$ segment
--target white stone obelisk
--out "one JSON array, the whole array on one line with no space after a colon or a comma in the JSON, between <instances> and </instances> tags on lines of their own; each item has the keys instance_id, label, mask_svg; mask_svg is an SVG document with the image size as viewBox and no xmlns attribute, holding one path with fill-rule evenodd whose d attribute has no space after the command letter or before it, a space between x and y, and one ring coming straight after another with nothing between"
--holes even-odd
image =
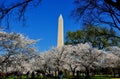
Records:
<instances>
[{"instance_id":1,"label":"white stone obelisk","mask_svg":"<svg viewBox=\"0 0 120 79\"><path fill-rule=\"evenodd\" d=\"M63 25L63 18L61 14L60 15L58 21L58 38L57 47L62 47L64 44L64 35L63 28L64 30Z\"/></svg>"}]
</instances>

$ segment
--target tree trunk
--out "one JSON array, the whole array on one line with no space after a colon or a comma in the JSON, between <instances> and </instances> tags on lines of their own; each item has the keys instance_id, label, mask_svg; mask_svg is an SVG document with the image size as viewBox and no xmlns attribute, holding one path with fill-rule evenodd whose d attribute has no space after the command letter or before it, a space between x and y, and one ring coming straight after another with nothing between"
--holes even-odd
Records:
<instances>
[{"instance_id":1,"label":"tree trunk","mask_svg":"<svg viewBox=\"0 0 120 79\"><path fill-rule=\"evenodd\" d=\"M118 75L120 79L120 68L118 68Z\"/></svg>"},{"instance_id":2,"label":"tree trunk","mask_svg":"<svg viewBox=\"0 0 120 79\"><path fill-rule=\"evenodd\" d=\"M89 78L90 76L89 71L90 73L89 67L86 67L86 77Z\"/></svg>"},{"instance_id":3,"label":"tree trunk","mask_svg":"<svg viewBox=\"0 0 120 79\"><path fill-rule=\"evenodd\" d=\"M55 70L55 76L57 76L57 70Z\"/></svg>"},{"instance_id":4,"label":"tree trunk","mask_svg":"<svg viewBox=\"0 0 120 79\"><path fill-rule=\"evenodd\" d=\"M2 69L1 69L3 73L4 71L4 66L2 64Z\"/></svg>"},{"instance_id":5,"label":"tree trunk","mask_svg":"<svg viewBox=\"0 0 120 79\"><path fill-rule=\"evenodd\" d=\"M116 69L114 68L112 68L113 74L115 79L116 72L115 74Z\"/></svg>"},{"instance_id":6,"label":"tree trunk","mask_svg":"<svg viewBox=\"0 0 120 79\"><path fill-rule=\"evenodd\" d=\"M75 71L72 71L72 75L75 76Z\"/></svg>"},{"instance_id":7,"label":"tree trunk","mask_svg":"<svg viewBox=\"0 0 120 79\"><path fill-rule=\"evenodd\" d=\"M118 70L118 76L120 79L120 70Z\"/></svg>"},{"instance_id":8,"label":"tree trunk","mask_svg":"<svg viewBox=\"0 0 120 79\"><path fill-rule=\"evenodd\" d=\"M80 73L80 71L77 71L76 74L76 78L79 79Z\"/></svg>"}]
</instances>

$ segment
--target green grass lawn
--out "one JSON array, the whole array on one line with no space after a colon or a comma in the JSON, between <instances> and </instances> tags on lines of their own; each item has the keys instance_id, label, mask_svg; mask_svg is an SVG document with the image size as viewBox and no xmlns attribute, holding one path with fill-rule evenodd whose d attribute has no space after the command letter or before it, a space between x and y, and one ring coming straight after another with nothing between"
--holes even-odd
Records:
<instances>
[{"instance_id":1,"label":"green grass lawn","mask_svg":"<svg viewBox=\"0 0 120 79\"><path fill-rule=\"evenodd\" d=\"M120 78L113 78L105 76L96 75L95 77L91 77L87 79L90 79L120 79ZM35 79L57 79L57 77L49 78L43 78L39 76L40 77L35 77ZM69 77L65 77L62 79L73 79L73 77L71 76L67 76ZM7 79L14 79L14 77L12 76L7 77L9 78L5 78ZM22 76L22 79L26 79L26 76ZM80 79L86 79L85 77L80 77ZM20 79L20 77L17 77L17 79ZM0 78L0 79L4 79L4 78ZM77 78L76 77L76 79L77 79Z\"/></svg>"}]
</instances>

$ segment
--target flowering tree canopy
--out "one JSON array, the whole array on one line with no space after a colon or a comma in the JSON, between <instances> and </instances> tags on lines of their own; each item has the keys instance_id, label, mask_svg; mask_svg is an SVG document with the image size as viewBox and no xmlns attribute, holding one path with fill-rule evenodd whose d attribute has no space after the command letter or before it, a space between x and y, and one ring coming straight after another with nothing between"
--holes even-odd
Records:
<instances>
[{"instance_id":1,"label":"flowering tree canopy","mask_svg":"<svg viewBox=\"0 0 120 79\"><path fill-rule=\"evenodd\" d=\"M34 44L38 41L30 39L21 34L13 33L9 33L1 31L0 32L0 55L2 58L1 57L0 61L1 59L0 64L1 65L8 62L10 58L12 58L16 55L22 53L27 55L28 56L29 56L33 53L38 52L36 48L35 49Z\"/></svg>"}]
</instances>

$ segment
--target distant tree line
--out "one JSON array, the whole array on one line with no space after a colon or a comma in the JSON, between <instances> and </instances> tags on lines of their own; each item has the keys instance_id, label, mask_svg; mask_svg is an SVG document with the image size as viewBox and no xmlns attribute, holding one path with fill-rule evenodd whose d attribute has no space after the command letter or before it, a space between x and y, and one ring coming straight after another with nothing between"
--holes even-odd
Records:
<instances>
[{"instance_id":1,"label":"distant tree line","mask_svg":"<svg viewBox=\"0 0 120 79\"><path fill-rule=\"evenodd\" d=\"M105 27L101 27L90 25L86 26L84 26L81 30L73 31L75 32L69 31L67 32L66 36L66 40L65 44L68 44L66 45L70 44L74 45L76 44L88 42L91 42L93 47L95 47L101 49L105 48L109 46L120 46L120 36L119 38L117 32L112 29L107 28Z\"/></svg>"}]
</instances>

